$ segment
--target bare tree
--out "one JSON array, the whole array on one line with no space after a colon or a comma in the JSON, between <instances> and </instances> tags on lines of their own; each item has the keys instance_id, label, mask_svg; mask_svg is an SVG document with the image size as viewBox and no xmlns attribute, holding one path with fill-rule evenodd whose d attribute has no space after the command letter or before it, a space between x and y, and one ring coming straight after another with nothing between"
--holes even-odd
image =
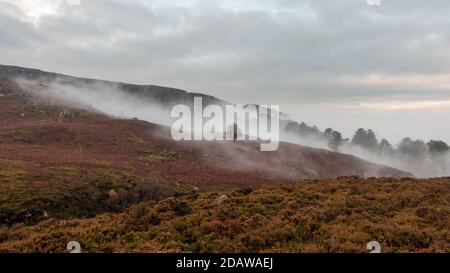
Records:
<instances>
[{"instance_id":1,"label":"bare tree","mask_svg":"<svg viewBox=\"0 0 450 273\"><path fill-rule=\"evenodd\" d=\"M331 136L328 141L328 146L332 151L337 152L338 152L342 145L343 145L344 141L340 132L334 131L333 132L331 135Z\"/></svg>"},{"instance_id":2,"label":"bare tree","mask_svg":"<svg viewBox=\"0 0 450 273\"><path fill-rule=\"evenodd\" d=\"M240 129L237 124L238 123L234 123L234 124L228 126L227 131L227 135L235 141L237 141L240 136L242 136L242 133Z\"/></svg>"}]
</instances>

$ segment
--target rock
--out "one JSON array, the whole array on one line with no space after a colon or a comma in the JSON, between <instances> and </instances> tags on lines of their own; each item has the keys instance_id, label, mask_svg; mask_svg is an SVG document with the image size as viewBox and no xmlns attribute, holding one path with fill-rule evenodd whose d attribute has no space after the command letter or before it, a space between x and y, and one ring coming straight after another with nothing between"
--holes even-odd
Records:
<instances>
[{"instance_id":1,"label":"rock","mask_svg":"<svg viewBox=\"0 0 450 273\"><path fill-rule=\"evenodd\" d=\"M214 200L212 203L212 205L219 205L221 204L228 198L227 195L222 195L220 196L215 199Z\"/></svg>"},{"instance_id":2,"label":"rock","mask_svg":"<svg viewBox=\"0 0 450 273\"><path fill-rule=\"evenodd\" d=\"M240 192L241 193L244 195L248 195L253 192L253 188L249 185L247 185L247 186L241 189Z\"/></svg>"},{"instance_id":3,"label":"rock","mask_svg":"<svg viewBox=\"0 0 450 273\"><path fill-rule=\"evenodd\" d=\"M73 118L75 117L75 113L71 112L73 111L67 110L65 110L61 112L57 115L61 118Z\"/></svg>"},{"instance_id":4,"label":"rock","mask_svg":"<svg viewBox=\"0 0 450 273\"><path fill-rule=\"evenodd\" d=\"M43 215L44 218L48 218L48 214L47 211L44 210Z\"/></svg>"},{"instance_id":5,"label":"rock","mask_svg":"<svg viewBox=\"0 0 450 273\"><path fill-rule=\"evenodd\" d=\"M199 192L200 190L201 189L197 187L193 187L192 189L192 193L194 193L194 194Z\"/></svg>"}]
</instances>

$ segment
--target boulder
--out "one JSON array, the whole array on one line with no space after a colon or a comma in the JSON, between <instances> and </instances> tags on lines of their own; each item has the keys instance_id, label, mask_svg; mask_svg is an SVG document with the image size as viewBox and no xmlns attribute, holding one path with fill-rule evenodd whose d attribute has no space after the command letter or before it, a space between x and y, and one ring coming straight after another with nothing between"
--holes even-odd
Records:
<instances>
[{"instance_id":1,"label":"boulder","mask_svg":"<svg viewBox=\"0 0 450 273\"><path fill-rule=\"evenodd\" d=\"M228 198L227 195L222 195L213 200L212 205L220 205Z\"/></svg>"}]
</instances>

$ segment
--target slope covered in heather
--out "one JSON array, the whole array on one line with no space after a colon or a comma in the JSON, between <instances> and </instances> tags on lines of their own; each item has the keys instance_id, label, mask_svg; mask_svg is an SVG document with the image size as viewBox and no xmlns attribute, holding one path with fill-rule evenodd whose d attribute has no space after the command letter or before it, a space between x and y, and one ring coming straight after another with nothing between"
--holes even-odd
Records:
<instances>
[{"instance_id":1,"label":"slope covered in heather","mask_svg":"<svg viewBox=\"0 0 450 273\"><path fill-rule=\"evenodd\" d=\"M146 202L135 205L120 214L104 214L95 218L83 220L76 219L67 221L47 220L35 226L26 227L20 226L0 231L0 252L66 252L66 244L70 241L79 241L84 252L281 252L368 252L367 243L375 240L381 244L382 252L450 252L450 179L421 180L409 179L362 179L348 177L335 180L309 181L288 185L275 185L234 190L230 189L212 190L175 197L156 202Z\"/></svg>"},{"instance_id":2,"label":"slope covered in heather","mask_svg":"<svg viewBox=\"0 0 450 273\"><path fill-rule=\"evenodd\" d=\"M410 174L394 169L369 163L352 156L290 144L282 143L277 152L260 152L258 142L174 142L167 127L133 119L116 119L97 112L61 106L51 101L23 92L11 79L3 78L0 82L0 169L0 224L12 224L20 222L32 223L46 218L91 217L99 213L121 211L132 204L149 200L161 200L193 186L204 188L269 184L274 183L292 183L305 178L324 179L346 175L395 177L410 176Z\"/></svg>"}]
</instances>

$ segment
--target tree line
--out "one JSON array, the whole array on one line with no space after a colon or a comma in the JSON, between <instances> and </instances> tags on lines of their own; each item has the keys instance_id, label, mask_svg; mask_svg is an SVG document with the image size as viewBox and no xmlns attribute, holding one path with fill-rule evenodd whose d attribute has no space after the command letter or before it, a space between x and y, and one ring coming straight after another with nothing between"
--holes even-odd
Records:
<instances>
[{"instance_id":1,"label":"tree line","mask_svg":"<svg viewBox=\"0 0 450 273\"><path fill-rule=\"evenodd\" d=\"M431 140L427 142L419 139L415 140L409 137L405 137L395 146L391 144L388 140L383 138L379 141L375 132L371 129L367 129L361 128L357 129L352 138L344 138L340 132L330 128L326 129L322 133L317 126L309 126L305 123L289 122L285 128L286 132L294 133L302 138L320 140L326 143L329 148L334 152L338 152L347 146L356 147L381 159L388 158L404 162L413 168L429 169L441 173L446 172L450 163L450 147L444 140Z\"/></svg>"}]
</instances>

